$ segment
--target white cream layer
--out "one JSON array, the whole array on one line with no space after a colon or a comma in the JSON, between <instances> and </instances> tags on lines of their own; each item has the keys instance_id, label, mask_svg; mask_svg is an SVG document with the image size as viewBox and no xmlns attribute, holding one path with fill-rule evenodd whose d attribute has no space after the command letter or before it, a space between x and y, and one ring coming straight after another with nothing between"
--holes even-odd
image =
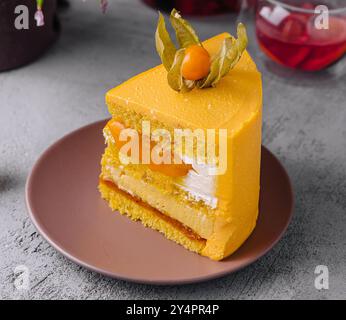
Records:
<instances>
[{"instance_id":1,"label":"white cream layer","mask_svg":"<svg viewBox=\"0 0 346 320\"><path fill-rule=\"evenodd\" d=\"M218 204L218 199L214 196L215 192L215 176L209 175L207 173L210 167L207 165L202 165L194 163L192 164L193 170L189 171L185 177L177 177L175 185L179 188L188 193L187 200L193 200L198 202L200 201L212 209L216 209ZM114 139L107 130L103 130L104 135L106 143L115 143ZM185 157L184 162L187 163L191 163L191 160Z\"/></svg>"}]
</instances>

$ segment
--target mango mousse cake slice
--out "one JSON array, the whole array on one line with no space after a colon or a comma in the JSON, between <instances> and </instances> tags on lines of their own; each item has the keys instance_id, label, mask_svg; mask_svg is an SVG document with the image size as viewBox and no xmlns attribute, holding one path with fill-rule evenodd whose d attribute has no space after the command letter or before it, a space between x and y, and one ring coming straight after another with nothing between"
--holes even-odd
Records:
<instances>
[{"instance_id":1,"label":"mango mousse cake slice","mask_svg":"<svg viewBox=\"0 0 346 320\"><path fill-rule=\"evenodd\" d=\"M260 174L262 96L261 76L251 58L245 49L247 42L245 27L239 24L236 38L225 32L201 43L192 27L174 9L169 17L176 32L178 47L173 43L165 27L164 19L160 14L156 34L156 47L163 64L153 68L132 78L106 93L106 103L112 117L103 130L107 146L102 157L99 187L102 196L109 204L111 208L162 233L168 238L190 250L215 260L221 260L236 251L250 235L256 224L258 213Z\"/></svg>"}]
</instances>

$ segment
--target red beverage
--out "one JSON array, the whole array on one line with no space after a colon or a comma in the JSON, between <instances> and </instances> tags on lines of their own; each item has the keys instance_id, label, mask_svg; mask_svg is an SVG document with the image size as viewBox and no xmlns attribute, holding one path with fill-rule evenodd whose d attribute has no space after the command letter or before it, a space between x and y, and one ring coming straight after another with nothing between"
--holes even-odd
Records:
<instances>
[{"instance_id":1,"label":"red beverage","mask_svg":"<svg viewBox=\"0 0 346 320\"><path fill-rule=\"evenodd\" d=\"M155 8L163 11L170 12L174 8L184 15L192 15L205 16L239 11L240 7L240 0L142 0L147 4Z\"/></svg>"},{"instance_id":2,"label":"red beverage","mask_svg":"<svg viewBox=\"0 0 346 320\"><path fill-rule=\"evenodd\" d=\"M258 41L261 48L272 60L289 67L309 71L314 71L323 69L329 66L341 58L346 53L346 16L338 15L333 15L331 10L329 16L329 24L328 29L318 29L315 24L316 14L314 14L315 4L309 3L300 4L299 8L308 9L303 11L289 10L286 8L271 4L268 0L268 5L264 5L258 8L256 16L256 32Z\"/></svg>"}]
</instances>

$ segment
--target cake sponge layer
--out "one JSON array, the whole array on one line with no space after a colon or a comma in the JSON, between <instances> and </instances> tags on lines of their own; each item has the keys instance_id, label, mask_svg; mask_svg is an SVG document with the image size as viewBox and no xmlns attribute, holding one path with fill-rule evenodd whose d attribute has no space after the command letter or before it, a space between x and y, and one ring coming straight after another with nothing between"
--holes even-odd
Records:
<instances>
[{"instance_id":1,"label":"cake sponge layer","mask_svg":"<svg viewBox=\"0 0 346 320\"><path fill-rule=\"evenodd\" d=\"M215 187L213 177L203 177L200 179L194 171L190 170L186 176L180 177L174 177L168 176L160 172L151 170L147 165L141 164L123 164L119 157L119 150L111 139L106 138L107 146L101 161L102 169L103 174L109 175L110 171L114 169L119 169L121 173L130 176L134 179L144 182L154 187L164 194L168 195L183 205L187 205L199 210L204 214L211 216L215 215L215 208L218 203L214 204L213 191Z\"/></svg>"},{"instance_id":2,"label":"cake sponge layer","mask_svg":"<svg viewBox=\"0 0 346 320\"><path fill-rule=\"evenodd\" d=\"M200 236L207 239L213 234L215 217L209 217L197 209L178 202L172 197L161 192L154 187L142 181L139 181L125 174L121 174L118 170L107 169L103 169L102 174L103 179L113 183L120 189L139 199L169 217L179 221L186 226L190 228Z\"/></svg>"},{"instance_id":3,"label":"cake sponge layer","mask_svg":"<svg viewBox=\"0 0 346 320\"><path fill-rule=\"evenodd\" d=\"M104 198L108 203L112 210L118 210L121 214L126 215L133 220L140 220L144 226L149 227L164 234L165 237L177 243L194 252L201 254L206 243L206 241L177 221L164 215L157 210L142 202L137 199L132 197L119 189L113 184L106 181L100 180L99 187L103 200Z\"/></svg>"}]
</instances>

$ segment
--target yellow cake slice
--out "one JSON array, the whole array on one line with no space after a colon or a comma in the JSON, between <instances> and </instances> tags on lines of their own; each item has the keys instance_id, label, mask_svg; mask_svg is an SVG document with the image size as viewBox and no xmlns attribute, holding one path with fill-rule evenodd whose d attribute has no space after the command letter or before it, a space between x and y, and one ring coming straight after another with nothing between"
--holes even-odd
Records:
<instances>
[{"instance_id":1,"label":"yellow cake slice","mask_svg":"<svg viewBox=\"0 0 346 320\"><path fill-rule=\"evenodd\" d=\"M262 94L261 76L249 54L245 50L236 66L213 87L200 89L196 88L188 92L175 92L167 82L167 72L162 64L134 77L111 90L106 95L106 101L113 120L120 123L126 128L136 129L142 135L143 121L150 122L150 130L165 129L174 136L174 129L201 129L205 132L209 129L226 129L227 165L223 173L215 175L206 174L197 164L189 166L184 163L179 168L169 164L154 166L142 163L136 164L122 162L120 148L108 124L104 129L107 146L101 162L102 168L99 187L102 197L109 202L111 208L125 214L134 220L140 220L146 226L162 232L167 238L176 242L188 249L215 260L220 260L231 254L241 246L254 229L258 214L260 171ZM230 37L226 32L203 42L203 46L212 57L219 51L224 39ZM194 157L190 154L183 154L187 157Z\"/></svg>"}]
</instances>

